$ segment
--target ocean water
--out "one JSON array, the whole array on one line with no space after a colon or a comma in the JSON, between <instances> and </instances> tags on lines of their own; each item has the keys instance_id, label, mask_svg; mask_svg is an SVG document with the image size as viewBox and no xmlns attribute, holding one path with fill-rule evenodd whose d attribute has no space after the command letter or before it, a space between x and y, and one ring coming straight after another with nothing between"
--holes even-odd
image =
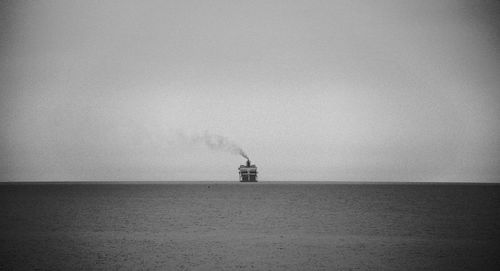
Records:
<instances>
[{"instance_id":1,"label":"ocean water","mask_svg":"<svg viewBox=\"0 0 500 271\"><path fill-rule=\"evenodd\" d=\"M89 183L67 184L0 184L0 270L489 270L495 270L500 263L498 254L500 237L500 185L472 184L349 184L327 183L234 183L195 182L189 183L134 183L104 184Z\"/></svg>"}]
</instances>

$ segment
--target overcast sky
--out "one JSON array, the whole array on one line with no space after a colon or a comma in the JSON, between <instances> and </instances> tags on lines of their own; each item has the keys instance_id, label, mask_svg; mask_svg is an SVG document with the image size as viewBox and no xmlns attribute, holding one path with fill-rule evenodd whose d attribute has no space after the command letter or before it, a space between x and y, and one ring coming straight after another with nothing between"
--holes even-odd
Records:
<instances>
[{"instance_id":1,"label":"overcast sky","mask_svg":"<svg viewBox=\"0 0 500 271\"><path fill-rule=\"evenodd\" d=\"M231 152L215 151L194 140L186 140L206 133L224 136L242 147L259 168L260 180L409 181L500 181L500 29L497 19L500 9L499 1L189 1L2 1L0 25L0 181L31 180L55 181L96 180L238 180L237 167L246 161Z\"/></svg>"}]
</instances>

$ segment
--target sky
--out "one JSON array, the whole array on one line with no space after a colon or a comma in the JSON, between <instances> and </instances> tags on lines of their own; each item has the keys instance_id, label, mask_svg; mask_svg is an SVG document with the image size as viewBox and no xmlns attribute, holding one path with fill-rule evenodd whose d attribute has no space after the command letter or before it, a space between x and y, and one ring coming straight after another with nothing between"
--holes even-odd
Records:
<instances>
[{"instance_id":1,"label":"sky","mask_svg":"<svg viewBox=\"0 0 500 271\"><path fill-rule=\"evenodd\" d=\"M238 180L237 167L246 161L230 148L211 148L198 138L224 138L225 143L243 149L258 167L260 181L327 181L500 182L500 33L500 1L406 1L402 0L352 1L68 1L0 1L0 181L164 181Z\"/></svg>"}]
</instances>

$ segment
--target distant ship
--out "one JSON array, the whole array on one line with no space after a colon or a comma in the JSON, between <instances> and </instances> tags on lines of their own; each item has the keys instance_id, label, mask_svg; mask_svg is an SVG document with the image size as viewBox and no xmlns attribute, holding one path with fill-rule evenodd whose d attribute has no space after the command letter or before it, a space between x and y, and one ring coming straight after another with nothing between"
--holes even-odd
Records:
<instances>
[{"instance_id":1,"label":"distant ship","mask_svg":"<svg viewBox=\"0 0 500 271\"><path fill-rule=\"evenodd\" d=\"M252 165L250 161L251 160L247 160L246 165L240 165L238 169L239 169L239 172L240 182L257 182L257 169L256 165Z\"/></svg>"}]
</instances>

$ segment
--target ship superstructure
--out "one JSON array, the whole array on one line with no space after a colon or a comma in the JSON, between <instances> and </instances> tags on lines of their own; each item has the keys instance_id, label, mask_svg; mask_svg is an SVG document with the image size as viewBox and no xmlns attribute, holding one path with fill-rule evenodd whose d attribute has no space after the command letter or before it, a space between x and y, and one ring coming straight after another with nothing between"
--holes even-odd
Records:
<instances>
[{"instance_id":1,"label":"ship superstructure","mask_svg":"<svg viewBox=\"0 0 500 271\"><path fill-rule=\"evenodd\" d=\"M257 169L256 165L251 164L251 160L247 160L246 165L240 165L239 170L239 176L240 182L257 182Z\"/></svg>"}]
</instances>

